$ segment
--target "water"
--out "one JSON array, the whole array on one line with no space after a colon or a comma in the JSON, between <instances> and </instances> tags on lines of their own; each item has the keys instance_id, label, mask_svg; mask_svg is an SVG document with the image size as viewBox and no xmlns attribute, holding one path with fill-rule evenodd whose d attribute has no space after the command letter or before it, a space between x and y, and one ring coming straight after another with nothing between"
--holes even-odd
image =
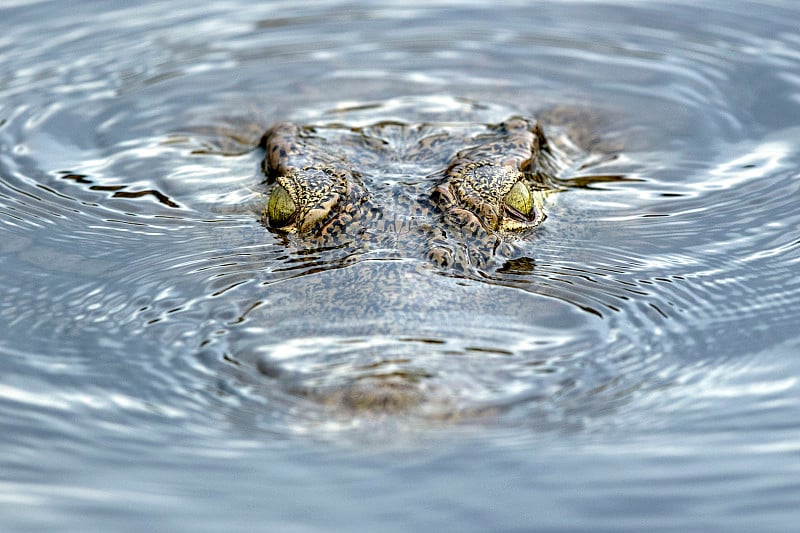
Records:
<instances>
[{"instance_id":1,"label":"water","mask_svg":"<svg viewBox=\"0 0 800 533\"><path fill-rule=\"evenodd\" d=\"M800 517L800 408L798 402L800 215L800 130L800 10L790 2L644 3L449 3L414 5L225 2L211 7L183 1L148 3L15 1L0 7L0 468L0 529L13 531L268 530L574 530L790 531ZM379 262L315 273L306 261L287 271L288 251L257 219L264 202L257 138L275 120L326 121L342 107L359 108L348 119L411 118L476 102L493 121L513 112L531 114L561 104L602 116L601 137L621 148L617 158L588 160L590 173L623 174L629 181L569 188L558 196L522 260L487 280L420 277L440 294L398 333L388 330L391 308L373 322L332 322L325 311L279 305L281 296L328 285L341 292L351 273L383 268ZM440 402L505 408L454 421L426 415L427 404L408 413L372 417L340 411L299 395L269 373L276 358L322 383L357 372L378 353L398 366L442 374ZM457 306L472 301L470 315Z\"/></svg>"}]
</instances>

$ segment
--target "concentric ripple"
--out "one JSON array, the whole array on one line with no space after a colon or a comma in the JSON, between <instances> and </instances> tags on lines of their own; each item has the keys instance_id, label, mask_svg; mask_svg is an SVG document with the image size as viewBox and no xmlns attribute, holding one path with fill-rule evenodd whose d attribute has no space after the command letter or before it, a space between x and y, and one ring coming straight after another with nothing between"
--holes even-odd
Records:
<instances>
[{"instance_id":1,"label":"concentric ripple","mask_svg":"<svg viewBox=\"0 0 800 533\"><path fill-rule=\"evenodd\" d=\"M800 317L800 89L800 12L792 2L503 2L281 2L98 2L17 0L0 5L0 438L0 529L18 531L203 530L391 530L401 528L479 530L790 530L797 523ZM277 120L385 138L375 163L427 132L495 123L514 115L539 117L558 151L560 164L541 225L488 266L466 275L438 270L411 254L354 252L355 247L305 248L270 232L259 222L266 191L259 138ZM389 190L423 186L448 157L399 161L374 181Z\"/></svg>"},{"instance_id":2,"label":"concentric ripple","mask_svg":"<svg viewBox=\"0 0 800 533\"><path fill-rule=\"evenodd\" d=\"M579 5L511 3L506 11L488 5L385 7L269 4L227 11L178 1L166 8L130 3L77 23L65 15L48 17L46 3L24 2L0 10L8 30L0 39L0 321L3 370L19 382L0 386L1 414L35 412L64 439L110 426L115 415L130 426L146 420L158 438L169 439L177 419L217 444L226 431L312 436L367 435L375 426L428 433L464 426L481 428L488 440L536 440L539 430L587 432L663 427L696 390L737 379L743 390L773 347L795 346L800 290L798 103L798 40L790 6L751 12L749 3L710 8L687 5ZM260 225L264 188L260 135L277 120L369 133L382 124L417 124L416 134L435 124L493 124L514 115L539 116L564 157L544 223L497 266L470 276L442 275L415 257L353 256L347 247L328 250L294 247ZM418 172L417 185L442 163L433 159L400 164L382 185L401 187L400 174ZM770 390L786 398L796 390L795 382L778 380ZM79 422L54 424L70 411ZM391 137L392 148L407 140Z\"/></svg>"}]
</instances>

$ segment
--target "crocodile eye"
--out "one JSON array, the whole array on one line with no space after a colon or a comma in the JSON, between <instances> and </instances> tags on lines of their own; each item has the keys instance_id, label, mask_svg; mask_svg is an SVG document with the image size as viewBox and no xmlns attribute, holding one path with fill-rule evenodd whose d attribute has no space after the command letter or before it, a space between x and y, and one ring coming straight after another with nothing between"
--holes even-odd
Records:
<instances>
[{"instance_id":1,"label":"crocodile eye","mask_svg":"<svg viewBox=\"0 0 800 533\"><path fill-rule=\"evenodd\" d=\"M280 185L276 185L270 196L267 208L267 213L270 226L274 228L280 228L289 224L294 218L296 211L296 205L285 188Z\"/></svg>"},{"instance_id":2,"label":"crocodile eye","mask_svg":"<svg viewBox=\"0 0 800 533\"><path fill-rule=\"evenodd\" d=\"M505 196L504 202L507 212L516 218L521 218L525 220L529 219L533 210L533 200L532 195L528 187L523 182L518 181Z\"/></svg>"}]
</instances>

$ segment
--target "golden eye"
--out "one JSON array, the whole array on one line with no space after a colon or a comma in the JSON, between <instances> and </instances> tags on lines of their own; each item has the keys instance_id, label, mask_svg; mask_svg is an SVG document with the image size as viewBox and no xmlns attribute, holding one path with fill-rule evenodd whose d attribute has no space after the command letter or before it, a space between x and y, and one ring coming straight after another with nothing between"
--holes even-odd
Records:
<instances>
[{"instance_id":1,"label":"golden eye","mask_svg":"<svg viewBox=\"0 0 800 533\"><path fill-rule=\"evenodd\" d=\"M504 199L505 206L507 210L512 216L521 217L524 219L530 219L533 209L533 197L528 187L519 180L507 194Z\"/></svg>"},{"instance_id":2,"label":"golden eye","mask_svg":"<svg viewBox=\"0 0 800 533\"><path fill-rule=\"evenodd\" d=\"M270 196L267 208L267 213L270 226L274 228L280 228L289 224L294 218L296 210L296 205L285 188L280 185L276 185Z\"/></svg>"}]
</instances>

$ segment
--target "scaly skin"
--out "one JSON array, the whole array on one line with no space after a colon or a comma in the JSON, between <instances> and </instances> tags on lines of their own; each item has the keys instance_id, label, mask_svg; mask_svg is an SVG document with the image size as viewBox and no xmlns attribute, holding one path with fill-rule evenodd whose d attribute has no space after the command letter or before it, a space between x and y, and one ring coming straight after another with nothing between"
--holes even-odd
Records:
<instances>
[{"instance_id":1,"label":"scaly skin","mask_svg":"<svg viewBox=\"0 0 800 533\"><path fill-rule=\"evenodd\" d=\"M549 148L539 123L516 117L497 125L464 128L390 123L356 129L342 128L319 128L279 122L269 130L262 141L266 151L264 166L272 186L270 203L262 216L266 226L280 234L293 236L298 246L327 248L350 241L365 250L393 250L401 257L425 258L439 269L465 272L486 267L500 247L524 236L544 220L543 203L548 176L554 171ZM381 164L403 165L444 161L438 170L426 176L413 176L408 185L382 190L373 169ZM465 147L458 151L452 149L457 143Z\"/></svg>"},{"instance_id":2,"label":"scaly skin","mask_svg":"<svg viewBox=\"0 0 800 533\"><path fill-rule=\"evenodd\" d=\"M540 125L535 120L513 117L501 123L489 125L464 122L411 124L387 121L366 126L275 124L262 138L269 199L261 221L300 257L315 257L315 275L296 277L280 286L290 299L273 309L265 319L277 324L286 316L303 315L308 322L299 335L329 335L326 323L336 332L341 323L379 329L384 336L407 335L415 322L431 320L440 307L458 310L468 316L506 312L506 295L455 302L444 292L447 280L430 274L484 279L513 255L514 246L530 236L545 218L544 203L557 164ZM335 413L401 414L416 413L447 420L492 413L496 404L463 405L436 370L420 371L413 355L403 362L369 352L347 355L354 375L331 377L283 368L280 362L264 358L257 363L260 372L275 379L283 391L312 401Z\"/></svg>"}]
</instances>

